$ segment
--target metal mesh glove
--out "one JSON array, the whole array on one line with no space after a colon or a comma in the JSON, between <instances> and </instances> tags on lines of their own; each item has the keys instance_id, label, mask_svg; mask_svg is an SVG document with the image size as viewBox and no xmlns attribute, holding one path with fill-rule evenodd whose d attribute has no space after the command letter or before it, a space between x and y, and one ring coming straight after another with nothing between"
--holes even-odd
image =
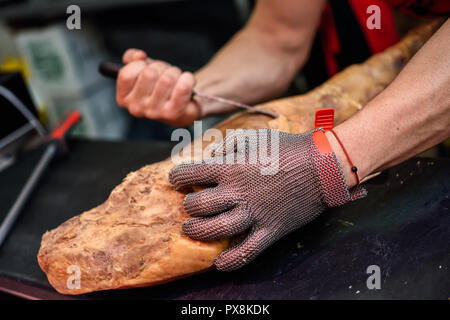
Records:
<instances>
[{"instance_id":1,"label":"metal mesh glove","mask_svg":"<svg viewBox=\"0 0 450 320\"><path fill-rule=\"evenodd\" d=\"M322 130L297 135L266 129L260 130L238 130L229 135L214 151L214 156L210 159L178 165L171 170L169 180L174 189L179 190L192 185L201 185L210 187L199 192L187 194L184 204L185 211L193 217L184 222L183 231L192 238L198 240L211 240L231 237L249 229L247 237L242 242L220 254L215 261L216 269L229 271L237 269L250 262L269 246L280 238L314 219L328 207L340 205L366 195L365 189L357 187L350 192L345 184L344 176L335 154L331 150ZM318 140L322 146L325 141L329 148L318 147Z\"/></svg>"}]
</instances>

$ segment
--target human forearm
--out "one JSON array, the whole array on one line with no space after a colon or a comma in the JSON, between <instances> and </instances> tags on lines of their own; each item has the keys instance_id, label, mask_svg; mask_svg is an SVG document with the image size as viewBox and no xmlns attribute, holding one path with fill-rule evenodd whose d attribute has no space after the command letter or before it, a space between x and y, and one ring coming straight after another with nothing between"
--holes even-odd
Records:
<instances>
[{"instance_id":1,"label":"human forearm","mask_svg":"<svg viewBox=\"0 0 450 320\"><path fill-rule=\"evenodd\" d=\"M263 35L251 30L243 30L207 65L195 74L197 82L196 89L219 96L249 104L257 103L281 94L289 84L299 66L293 54L286 54L277 48L275 48L273 43ZM217 113L230 111L234 108L200 99L202 107L202 117Z\"/></svg>"},{"instance_id":2,"label":"human forearm","mask_svg":"<svg viewBox=\"0 0 450 320\"><path fill-rule=\"evenodd\" d=\"M347 121L336 127L335 131L342 141L348 152L353 162L358 168L358 174L360 179L379 169L385 169L415 155L440 142L450 135L450 66L448 52L450 52L450 23L448 20L415 56L389 87L371 101L363 110ZM341 163L349 186L354 186L356 181L344 153L331 133L326 134Z\"/></svg>"},{"instance_id":3,"label":"human forearm","mask_svg":"<svg viewBox=\"0 0 450 320\"><path fill-rule=\"evenodd\" d=\"M323 1L301 5L303 1L299 1L295 4L290 0L280 1L259 1L248 24L230 40L205 67L198 71L195 76L197 82L196 89L212 94L250 104L256 103L280 95L288 86L295 74L303 65L307 58L315 31L320 15ZM203 116L221 112L231 111L230 107L199 99Z\"/></svg>"}]
</instances>

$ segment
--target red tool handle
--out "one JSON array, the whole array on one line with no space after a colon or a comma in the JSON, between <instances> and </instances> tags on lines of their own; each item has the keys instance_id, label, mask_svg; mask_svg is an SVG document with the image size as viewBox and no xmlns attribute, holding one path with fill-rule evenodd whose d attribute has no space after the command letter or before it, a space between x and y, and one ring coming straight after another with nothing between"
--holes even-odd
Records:
<instances>
[{"instance_id":1,"label":"red tool handle","mask_svg":"<svg viewBox=\"0 0 450 320\"><path fill-rule=\"evenodd\" d=\"M315 127L316 129L320 127L321 127L326 131L331 130L334 126L334 109L330 108L328 109L321 109L316 111L315 118Z\"/></svg>"},{"instance_id":2,"label":"red tool handle","mask_svg":"<svg viewBox=\"0 0 450 320\"><path fill-rule=\"evenodd\" d=\"M70 112L70 113L64 122L58 127L54 129L50 135L52 138L57 139L63 141L65 136L70 129L77 123L81 120L81 115L79 111L75 110Z\"/></svg>"}]
</instances>

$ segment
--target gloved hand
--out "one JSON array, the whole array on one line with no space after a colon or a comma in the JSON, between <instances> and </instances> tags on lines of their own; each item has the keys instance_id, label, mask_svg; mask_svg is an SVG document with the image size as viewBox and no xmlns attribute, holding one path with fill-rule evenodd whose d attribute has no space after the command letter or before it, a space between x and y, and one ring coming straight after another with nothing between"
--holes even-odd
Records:
<instances>
[{"instance_id":1,"label":"gloved hand","mask_svg":"<svg viewBox=\"0 0 450 320\"><path fill-rule=\"evenodd\" d=\"M229 136L214 150L215 156L203 161L180 164L171 170L169 178L171 184L177 191L192 185L211 186L199 192L187 194L184 204L185 210L193 217L184 222L183 231L190 237L197 240L211 240L230 237L249 230L247 237L242 242L220 254L215 261L216 269L229 271L237 269L250 262L273 243L285 235L313 220L328 207L337 206L366 195L365 190L359 187L348 190L340 165L323 131L319 130L297 135L266 129L259 130L240 130ZM271 164L264 160L261 154L270 154ZM231 156L235 156L235 161L229 161Z\"/></svg>"}]
</instances>

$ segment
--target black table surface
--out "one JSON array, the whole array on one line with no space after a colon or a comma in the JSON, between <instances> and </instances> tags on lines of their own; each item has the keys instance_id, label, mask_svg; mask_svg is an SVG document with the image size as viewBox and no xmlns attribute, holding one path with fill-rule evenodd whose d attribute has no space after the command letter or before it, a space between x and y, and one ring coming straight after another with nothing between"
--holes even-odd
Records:
<instances>
[{"instance_id":1,"label":"black table surface","mask_svg":"<svg viewBox=\"0 0 450 320\"><path fill-rule=\"evenodd\" d=\"M71 140L69 155L53 162L29 200L6 241L0 249L0 289L28 298L65 299L69 298L88 299L446 299L450 298L450 279L449 275L450 253L450 159L412 159L389 170L366 184L369 194L367 198L327 211L313 222L280 240L247 267L231 273L212 271L154 287L99 292L77 296L64 296L57 293L49 284L36 259L42 234L74 216L103 202L112 190L128 172L167 157L173 144L149 142L116 142ZM0 219L3 219L40 156L42 148L26 153L12 167L0 172ZM367 268L371 265L379 266L381 274L381 289L368 289L366 282L368 277Z\"/></svg>"}]
</instances>

